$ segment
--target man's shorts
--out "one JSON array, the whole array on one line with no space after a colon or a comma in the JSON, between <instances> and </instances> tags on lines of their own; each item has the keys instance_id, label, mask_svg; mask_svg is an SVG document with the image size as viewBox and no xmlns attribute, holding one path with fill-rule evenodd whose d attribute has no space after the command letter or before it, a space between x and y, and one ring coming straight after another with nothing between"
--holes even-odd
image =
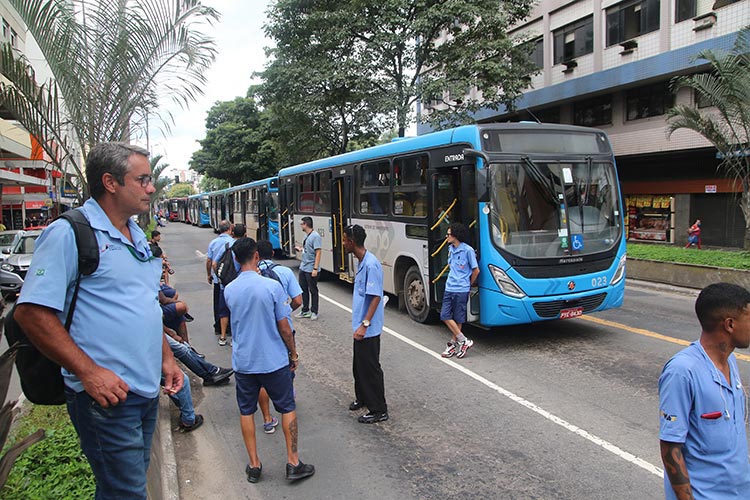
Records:
<instances>
[{"instance_id":1,"label":"man's shorts","mask_svg":"<svg viewBox=\"0 0 750 500\"><path fill-rule=\"evenodd\" d=\"M220 291L219 295L218 314L218 318L225 318L230 317L230 311L226 303L224 296L224 290L223 287Z\"/></svg>"},{"instance_id":2,"label":"man's shorts","mask_svg":"<svg viewBox=\"0 0 750 500\"><path fill-rule=\"evenodd\" d=\"M289 365L273 372L265 374L251 374L235 373L236 396L241 415L251 415L256 412L259 392L261 387L265 388L277 412L283 414L296 410L293 391L292 374Z\"/></svg>"},{"instance_id":3,"label":"man's shorts","mask_svg":"<svg viewBox=\"0 0 750 500\"><path fill-rule=\"evenodd\" d=\"M161 305L162 310L163 314L163 324L169 328L173 330L177 331L180 325L184 321L184 317L182 315L178 315L176 311L176 304L174 303L167 304Z\"/></svg>"},{"instance_id":4,"label":"man's shorts","mask_svg":"<svg viewBox=\"0 0 750 500\"><path fill-rule=\"evenodd\" d=\"M467 305L469 297L469 292L453 292L445 291L444 294L440 316L441 321L449 320L453 320L457 323L462 324L466 322L467 318Z\"/></svg>"}]
</instances>

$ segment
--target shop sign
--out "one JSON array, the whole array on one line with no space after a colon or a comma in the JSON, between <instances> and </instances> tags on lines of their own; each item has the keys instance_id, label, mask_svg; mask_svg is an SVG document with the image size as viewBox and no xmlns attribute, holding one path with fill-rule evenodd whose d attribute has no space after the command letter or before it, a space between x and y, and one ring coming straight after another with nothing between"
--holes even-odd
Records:
<instances>
[{"instance_id":1,"label":"shop sign","mask_svg":"<svg viewBox=\"0 0 750 500\"><path fill-rule=\"evenodd\" d=\"M45 205L45 200L41 200L37 201L26 201L25 204L26 209L40 209L44 207Z\"/></svg>"},{"instance_id":2,"label":"shop sign","mask_svg":"<svg viewBox=\"0 0 750 500\"><path fill-rule=\"evenodd\" d=\"M61 196L67 198L76 198L78 194L78 192L75 188L66 186L62 188L61 192Z\"/></svg>"},{"instance_id":3,"label":"shop sign","mask_svg":"<svg viewBox=\"0 0 750 500\"><path fill-rule=\"evenodd\" d=\"M705 193L717 193L717 185L705 185Z\"/></svg>"}]
</instances>

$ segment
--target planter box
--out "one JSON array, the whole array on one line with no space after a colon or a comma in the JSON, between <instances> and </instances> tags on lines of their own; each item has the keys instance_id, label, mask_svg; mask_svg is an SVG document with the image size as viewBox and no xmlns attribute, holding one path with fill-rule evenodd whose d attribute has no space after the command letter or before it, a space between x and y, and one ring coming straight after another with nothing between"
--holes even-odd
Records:
<instances>
[{"instance_id":1,"label":"planter box","mask_svg":"<svg viewBox=\"0 0 750 500\"><path fill-rule=\"evenodd\" d=\"M718 282L728 282L750 289L750 271L707 266L637 259L627 257L627 278L662 283L677 286L701 289L710 284Z\"/></svg>"}]
</instances>

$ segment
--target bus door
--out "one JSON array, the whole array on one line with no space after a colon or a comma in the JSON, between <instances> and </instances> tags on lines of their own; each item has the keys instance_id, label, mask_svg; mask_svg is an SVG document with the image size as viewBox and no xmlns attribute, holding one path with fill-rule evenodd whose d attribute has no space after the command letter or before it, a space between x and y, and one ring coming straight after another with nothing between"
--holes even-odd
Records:
<instances>
[{"instance_id":1,"label":"bus door","mask_svg":"<svg viewBox=\"0 0 750 500\"><path fill-rule=\"evenodd\" d=\"M289 179L280 179L279 192L279 227L280 247L283 254L290 257L294 255L294 249L292 240L293 230L294 200L294 183Z\"/></svg>"},{"instance_id":2,"label":"bus door","mask_svg":"<svg viewBox=\"0 0 750 500\"><path fill-rule=\"evenodd\" d=\"M353 282L354 277L350 270L350 257L346 254L343 243L343 229L350 223L350 213L349 209L350 205L351 187L351 176L347 175L342 177L334 178L331 183L331 233L333 248L333 270L341 279L349 282Z\"/></svg>"},{"instance_id":3,"label":"bus door","mask_svg":"<svg viewBox=\"0 0 750 500\"><path fill-rule=\"evenodd\" d=\"M235 196L239 196L239 203L238 207L240 211L239 221L247 227L247 222L248 212L247 208L248 206L248 198L249 192L247 189L243 189L235 194Z\"/></svg>"},{"instance_id":4,"label":"bus door","mask_svg":"<svg viewBox=\"0 0 750 500\"><path fill-rule=\"evenodd\" d=\"M266 186L264 186L257 189L258 225L257 236L257 240L270 240L270 237L268 229L268 213L269 209L268 190Z\"/></svg>"}]
</instances>

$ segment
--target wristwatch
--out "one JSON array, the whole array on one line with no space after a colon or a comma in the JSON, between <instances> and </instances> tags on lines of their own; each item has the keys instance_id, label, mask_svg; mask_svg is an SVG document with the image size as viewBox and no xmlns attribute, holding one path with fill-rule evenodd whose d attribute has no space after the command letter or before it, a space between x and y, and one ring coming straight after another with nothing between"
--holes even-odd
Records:
<instances>
[{"instance_id":1,"label":"wristwatch","mask_svg":"<svg viewBox=\"0 0 750 500\"><path fill-rule=\"evenodd\" d=\"M370 321L365 319L366 320L363 320L361 324L366 328L370 327L371 322Z\"/></svg>"}]
</instances>

